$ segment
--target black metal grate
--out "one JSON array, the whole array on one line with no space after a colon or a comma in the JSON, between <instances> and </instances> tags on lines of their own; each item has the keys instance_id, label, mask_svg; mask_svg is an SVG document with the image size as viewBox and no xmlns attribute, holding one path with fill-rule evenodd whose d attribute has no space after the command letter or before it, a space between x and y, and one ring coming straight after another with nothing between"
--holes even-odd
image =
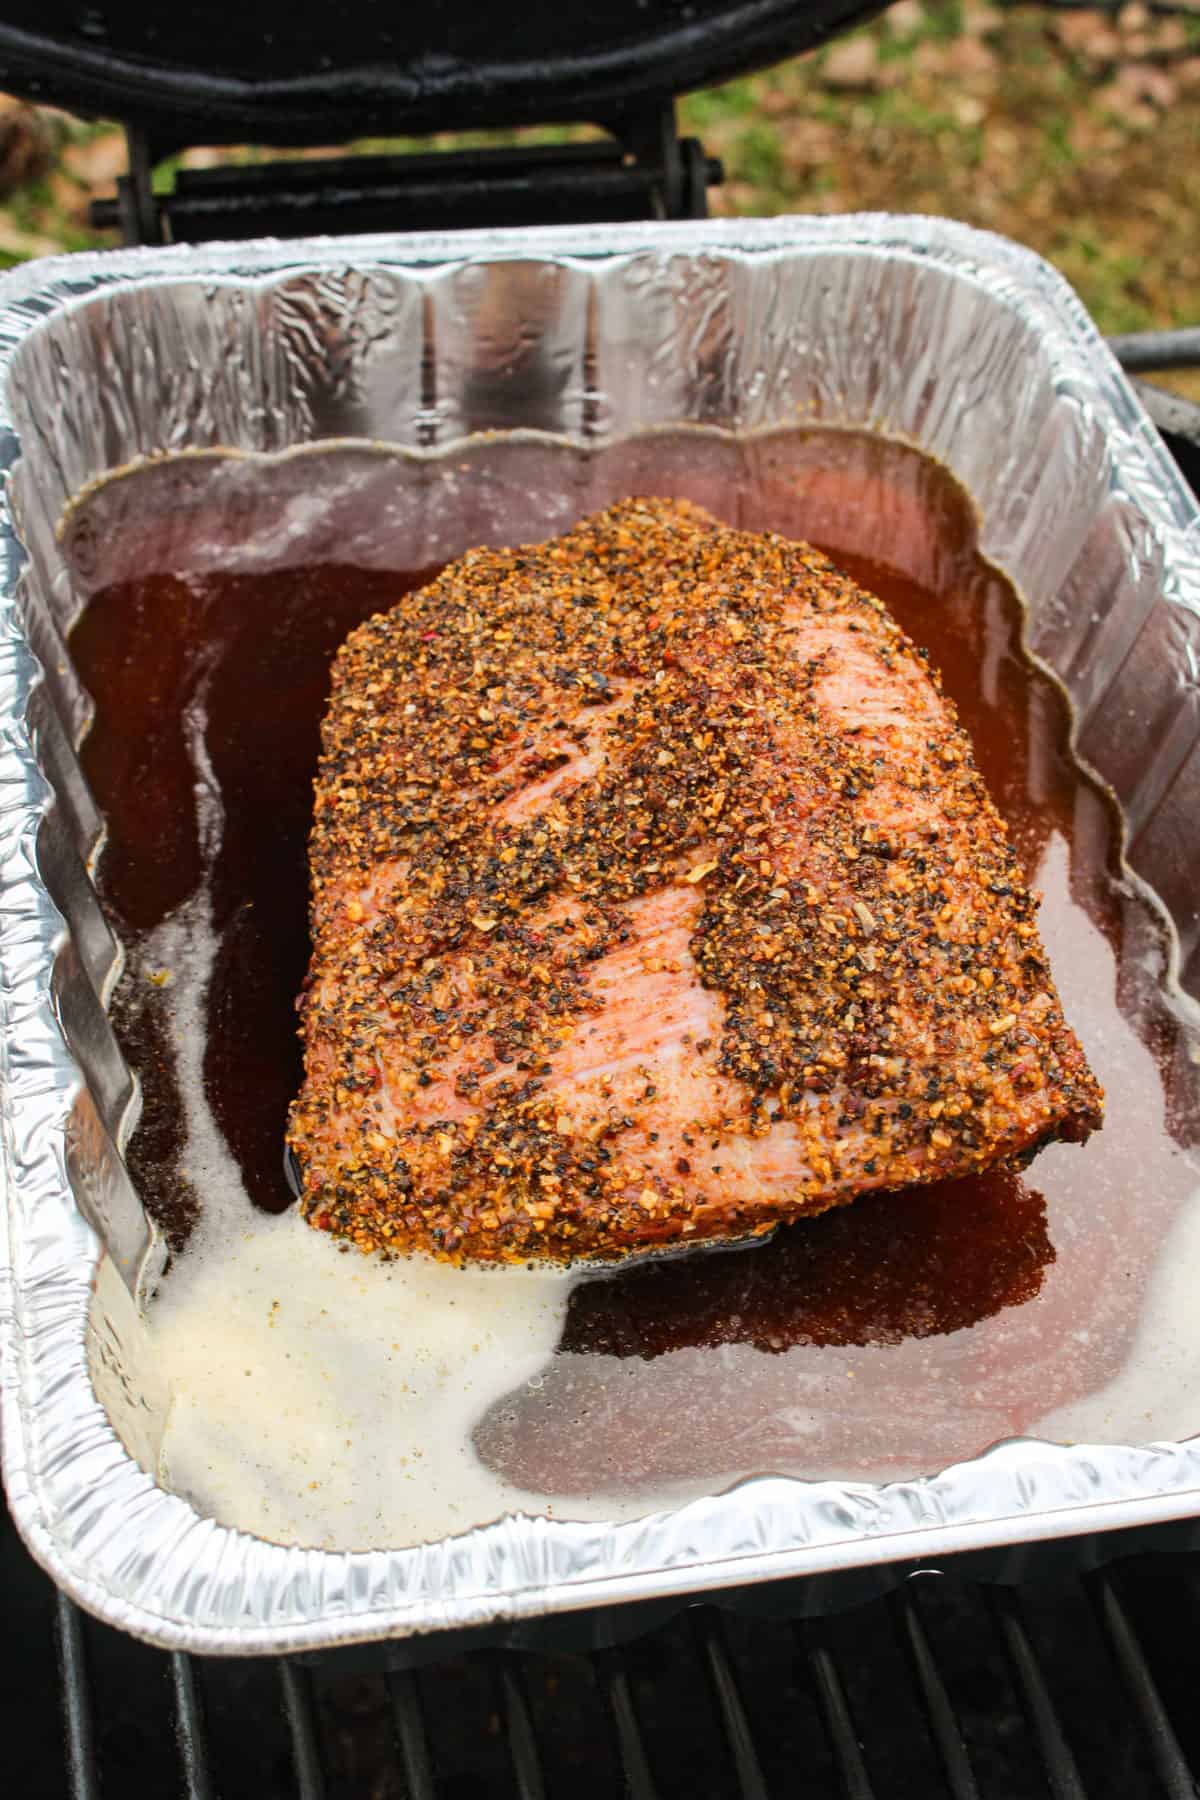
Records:
<instances>
[{"instance_id":1,"label":"black metal grate","mask_svg":"<svg viewBox=\"0 0 1200 1800\"><path fill-rule=\"evenodd\" d=\"M1196 1800L1200 1752L1200 1554L1141 1555L1084 1578L1066 1573L1015 1588L978 1584L950 1571L917 1575L889 1597L825 1619L792 1622L694 1608L626 1647L583 1656L475 1652L412 1672L344 1672L343 1662L219 1661L161 1654L85 1617L32 1566L8 1523L0 1547L8 1642L17 1648L0 1701L7 1792L29 1797L188 1796L190 1800L546 1800L766 1800L795 1794L815 1800L1046 1800Z\"/></svg>"}]
</instances>

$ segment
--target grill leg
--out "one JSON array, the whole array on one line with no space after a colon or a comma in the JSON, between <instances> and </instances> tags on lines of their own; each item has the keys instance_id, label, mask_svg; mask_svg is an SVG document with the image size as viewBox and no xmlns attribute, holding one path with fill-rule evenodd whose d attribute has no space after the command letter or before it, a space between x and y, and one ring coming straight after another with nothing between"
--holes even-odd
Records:
<instances>
[{"instance_id":1,"label":"grill leg","mask_svg":"<svg viewBox=\"0 0 1200 1800\"><path fill-rule=\"evenodd\" d=\"M915 1587L911 1582L890 1597L894 1625L908 1658L923 1705L948 1788L954 1800L979 1800L979 1791L955 1714L932 1652L918 1608Z\"/></svg>"},{"instance_id":2,"label":"grill leg","mask_svg":"<svg viewBox=\"0 0 1200 1800\"><path fill-rule=\"evenodd\" d=\"M594 1664L598 1681L606 1698L629 1800L659 1800L654 1783L636 1710L627 1665L623 1655L617 1648L596 1653Z\"/></svg>"},{"instance_id":3,"label":"grill leg","mask_svg":"<svg viewBox=\"0 0 1200 1800\"><path fill-rule=\"evenodd\" d=\"M186 1800L216 1800L208 1760L202 1703L195 1665L191 1657L176 1651L172 1656L172 1673L176 1711L176 1730L184 1772Z\"/></svg>"},{"instance_id":4,"label":"grill leg","mask_svg":"<svg viewBox=\"0 0 1200 1800\"><path fill-rule=\"evenodd\" d=\"M524 1690L517 1658L501 1653L493 1659L493 1669L499 1691L507 1738L520 1800L546 1800L545 1782L527 1697Z\"/></svg>"},{"instance_id":5,"label":"grill leg","mask_svg":"<svg viewBox=\"0 0 1200 1800\"><path fill-rule=\"evenodd\" d=\"M1084 1580L1097 1612L1103 1635L1141 1723L1156 1773L1169 1800L1196 1800L1197 1789L1148 1664L1126 1612L1106 1571L1099 1571Z\"/></svg>"},{"instance_id":6,"label":"grill leg","mask_svg":"<svg viewBox=\"0 0 1200 1800\"><path fill-rule=\"evenodd\" d=\"M1086 1793L1072 1752L1064 1734L1043 1675L1025 1629L1016 1594L1010 1589L1002 1587L989 1592L989 1603L1013 1671L1030 1726L1037 1743L1053 1800L1086 1800Z\"/></svg>"},{"instance_id":7,"label":"grill leg","mask_svg":"<svg viewBox=\"0 0 1200 1800\"><path fill-rule=\"evenodd\" d=\"M436 1786L416 1676L410 1671L399 1671L388 1674L387 1686L404 1765L407 1800L436 1800Z\"/></svg>"},{"instance_id":8,"label":"grill leg","mask_svg":"<svg viewBox=\"0 0 1200 1800\"><path fill-rule=\"evenodd\" d=\"M821 1626L815 1622L797 1626L797 1637L806 1660L821 1719L836 1762L844 1800L874 1800L872 1787L862 1754L854 1722L838 1668Z\"/></svg>"},{"instance_id":9,"label":"grill leg","mask_svg":"<svg viewBox=\"0 0 1200 1800\"><path fill-rule=\"evenodd\" d=\"M290 1659L281 1659L279 1666L284 1708L292 1738L293 1761L297 1779L300 1800L325 1800L325 1783L319 1749L319 1742L311 1688L311 1679L307 1670Z\"/></svg>"},{"instance_id":10,"label":"grill leg","mask_svg":"<svg viewBox=\"0 0 1200 1800\"><path fill-rule=\"evenodd\" d=\"M693 1614L693 1626L699 1651L711 1684L719 1714L738 1778L738 1791L743 1800L770 1800L734 1668L726 1647L719 1614L711 1608L699 1608Z\"/></svg>"},{"instance_id":11,"label":"grill leg","mask_svg":"<svg viewBox=\"0 0 1200 1800\"><path fill-rule=\"evenodd\" d=\"M55 1628L62 1678L69 1783L72 1800L101 1800L96 1760L91 1698L88 1680L81 1614L64 1592L56 1591Z\"/></svg>"}]
</instances>

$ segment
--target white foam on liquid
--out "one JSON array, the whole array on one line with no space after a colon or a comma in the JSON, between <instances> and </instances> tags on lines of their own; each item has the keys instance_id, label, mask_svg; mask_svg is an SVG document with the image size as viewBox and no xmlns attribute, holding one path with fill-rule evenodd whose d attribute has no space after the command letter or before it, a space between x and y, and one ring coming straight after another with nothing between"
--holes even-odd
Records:
<instances>
[{"instance_id":1,"label":"white foam on liquid","mask_svg":"<svg viewBox=\"0 0 1200 1800\"><path fill-rule=\"evenodd\" d=\"M1200 1267L1200 1196L1182 1209L1167 1234L1141 1309L1141 1321L1118 1374L1105 1386L1049 1412L1038 1421L1033 1434L1059 1443L1180 1442L1196 1435L1200 1376L1200 1309L1196 1305L1197 1271Z\"/></svg>"},{"instance_id":2,"label":"white foam on liquid","mask_svg":"<svg viewBox=\"0 0 1200 1800\"><path fill-rule=\"evenodd\" d=\"M1158 1245L1146 1289L1137 1296L1137 1323L1110 1378L1046 1412L1029 1427L1030 1434L1055 1443L1183 1441L1196 1434L1200 1411L1200 1310L1196 1303L1197 1273L1200 1269L1200 1186L1197 1182L1195 1152L1176 1149L1182 1183L1190 1189ZM1139 1105L1150 1115L1125 1127L1129 1149L1122 1155L1114 1142L1112 1155L1099 1163L1097 1211L1103 1213L1103 1187L1114 1182L1137 1182L1138 1128L1166 1142L1165 1095L1153 1068L1153 1054L1117 1009L1115 995L1110 1010L1089 1017L1088 1053L1105 1082L1110 1121L1122 1106ZM1047 846L1036 882L1046 893L1045 907L1071 921L1068 928L1046 931L1046 909L1042 916L1055 978L1068 1018L1088 1018L1088 988L1098 969L1111 961L1111 980L1117 981L1118 966L1095 924L1084 916L1070 916L1070 863L1067 843L1055 832ZM1086 1314L1071 1335L1091 1360L1094 1348ZM1180 1000L1180 1027L1195 1036L1197 1019L1193 1003ZM1043 1155L1071 1156L1071 1148L1054 1147ZM1113 1257L1120 1259L1124 1246L1113 1243Z\"/></svg>"},{"instance_id":3,"label":"white foam on liquid","mask_svg":"<svg viewBox=\"0 0 1200 1800\"><path fill-rule=\"evenodd\" d=\"M389 1263L348 1250L304 1224L295 1208L275 1217L256 1211L207 1100L203 1076L206 997L218 947L206 883L144 943L139 972L171 971L172 1032L185 1131L181 1169L204 1199L203 1216L149 1311L148 1325L170 1399L156 1474L163 1485L187 1498L205 1515L272 1540L322 1547L394 1547L455 1532L531 1505L531 1498L486 1469L472 1448L471 1431L492 1403L544 1370L559 1339L572 1279L563 1269L459 1269L420 1257ZM219 850L225 815L205 744L204 690L184 715L193 760L200 841L206 866Z\"/></svg>"}]
</instances>

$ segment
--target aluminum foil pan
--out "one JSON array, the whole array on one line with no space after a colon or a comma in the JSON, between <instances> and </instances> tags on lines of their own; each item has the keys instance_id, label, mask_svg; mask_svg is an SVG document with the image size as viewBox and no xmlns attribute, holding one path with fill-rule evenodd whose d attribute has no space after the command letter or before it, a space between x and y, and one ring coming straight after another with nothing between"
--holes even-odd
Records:
<instances>
[{"instance_id":1,"label":"aluminum foil pan","mask_svg":"<svg viewBox=\"0 0 1200 1800\"><path fill-rule=\"evenodd\" d=\"M901 1569L957 1550L993 1551L1002 1574L1038 1539L1094 1547L1114 1529L1187 1519L1200 1508L1200 1445L1059 1445L1022 1438L925 1479L880 1484L766 1479L621 1525L510 1517L451 1540L399 1551L340 1553L286 1548L213 1524L145 1475L165 1400L139 1347L141 1295L162 1258L117 1150L135 1095L103 1010L119 959L86 870L102 829L74 753L87 712L64 643L87 590L88 544L75 541L69 569L56 528L71 499L131 461L170 452L297 450L352 439L367 483L381 442L409 454L404 519L380 509L378 541L360 533L353 559L383 558L398 522L427 533L409 566L444 555L431 496L446 494L456 443L484 431L506 447L463 494L472 536L511 539L530 523L521 456L567 440L561 520L543 505L534 523L550 531L618 479L636 486L636 433L692 425L702 474L706 432L748 438L802 421L863 426L905 439L943 462L979 504L982 548L1027 598L1029 644L1071 693L1080 752L1122 801L1131 864L1170 912L1184 985L1200 977L1200 911L1195 904L1200 750L1200 516L1136 399L1071 292L1043 262L1009 243L934 220L867 217L258 244L81 256L26 266L0 281L0 456L9 475L0 536L0 1060L4 1185L1 1283L4 1473L13 1514L33 1553L78 1601L111 1622L163 1645L205 1653L292 1651L456 1631L510 1641L560 1641L572 1615L591 1631L623 1631L703 1590L798 1605L791 1577ZM284 511L255 553L275 565L345 545L336 492L317 510ZM113 487L103 549L109 574L125 540L120 483ZM193 557L204 549L185 504L178 517Z\"/></svg>"}]
</instances>

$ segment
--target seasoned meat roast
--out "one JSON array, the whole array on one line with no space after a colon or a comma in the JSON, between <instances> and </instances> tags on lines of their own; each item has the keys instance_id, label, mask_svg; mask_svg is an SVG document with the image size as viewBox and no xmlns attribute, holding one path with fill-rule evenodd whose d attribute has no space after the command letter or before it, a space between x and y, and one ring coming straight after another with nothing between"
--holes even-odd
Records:
<instances>
[{"instance_id":1,"label":"seasoned meat roast","mask_svg":"<svg viewBox=\"0 0 1200 1800\"><path fill-rule=\"evenodd\" d=\"M602 1257L690 1242L743 1239L863 1194L975 1171L1098 1127L1103 1097L1060 1007L1017 860L938 679L879 602L805 544L726 529L686 502L631 499L541 546L471 552L348 638L334 664L311 838L313 959L300 1005L306 1074L288 1126L307 1219L365 1249L483 1260Z\"/></svg>"}]
</instances>

